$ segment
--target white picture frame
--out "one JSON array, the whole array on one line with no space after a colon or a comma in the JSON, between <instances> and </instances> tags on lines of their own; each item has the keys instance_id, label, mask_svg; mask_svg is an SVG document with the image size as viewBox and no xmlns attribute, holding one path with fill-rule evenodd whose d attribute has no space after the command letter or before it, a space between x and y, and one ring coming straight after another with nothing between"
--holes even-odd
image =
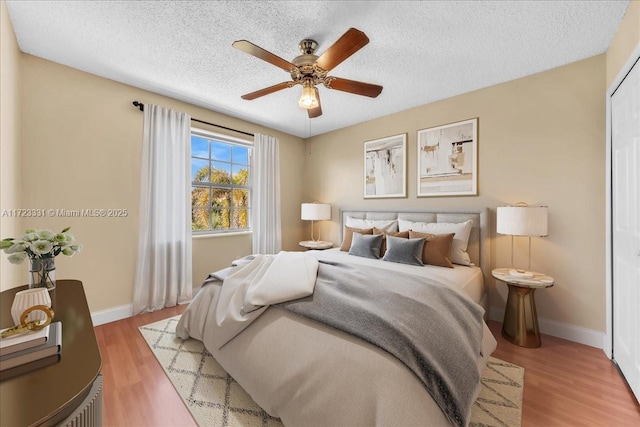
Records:
<instances>
[{"instance_id":1,"label":"white picture frame","mask_svg":"<svg viewBox=\"0 0 640 427\"><path fill-rule=\"evenodd\" d=\"M364 181L363 186L364 198L395 198L406 197L406 172L407 158L406 153L407 135L406 133L364 142L364 170L363 175Z\"/></svg>"},{"instance_id":2,"label":"white picture frame","mask_svg":"<svg viewBox=\"0 0 640 427\"><path fill-rule=\"evenodd\" d=\"M417 131L417 197L458 196L478 196L478 131L478 118L471 119L425 129Z\"/></svg>"}]
</instances>

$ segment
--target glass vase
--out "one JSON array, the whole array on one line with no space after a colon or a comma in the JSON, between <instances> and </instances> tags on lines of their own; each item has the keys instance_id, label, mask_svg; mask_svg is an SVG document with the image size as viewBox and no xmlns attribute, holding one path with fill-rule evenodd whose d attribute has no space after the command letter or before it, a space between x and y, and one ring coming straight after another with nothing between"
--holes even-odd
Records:
<instances>
[{"instance_id":1,"label":"glass vase","mask_svg":"<svg viewBox=\"0 0 640 427\"><path fill-rule=\"evenodd\" d=\"M45 288L48 290L52 290L56 288L55 263L55 258L30 258L28 282L29 288Z\"/></svg>"}]
</instances>

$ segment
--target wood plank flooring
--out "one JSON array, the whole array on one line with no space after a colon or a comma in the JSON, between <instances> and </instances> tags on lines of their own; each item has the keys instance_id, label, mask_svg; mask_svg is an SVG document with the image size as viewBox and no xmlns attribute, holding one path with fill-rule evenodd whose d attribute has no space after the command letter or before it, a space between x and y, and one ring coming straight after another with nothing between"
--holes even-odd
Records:
<instances>
[{"instance_id":1,"label":"wood plank flooring","mask_svg":"<svg viewBox=\"0 0 640 427\"><path fill-rule=\"evenodd\" d=\"M596 427L609 426L613 427L640 426L640 406L615 366L605 355L602 350L547 335L542 335L542 347L535 349L522 348L507 342L501 335L502 323L488 322L489 326L498 342L498 346L493 356L525 368L525 377L523 415L523 427L532 426L591 426Z\"/></svg>"},{"instance_id":2,"label":"wood plank flooring","mask_svg":"<svg viewBox=\"0 0 640 427\"><path fill-rule=\"evenodd\" d=\"M525 368L523 427L587 426L640 427L640 407L613 364L609 361L601 350L546 335L542 336L542 347L535 349L522 348L505 341L500 334L501 323L489 322L490 327L499 344L494 356ZM99 326L95 329L103 361L104 391L104 427L152 426L197 426L137 329L140 326L182 313L187 306L179 306L141 315Z\"/></svg>"},{"instance_id":3,"label":"wood plank flooring","mask_svg":"<svg viewBox=\"0 0 640 427\"><path fill-rule=\"evenodd\" d=\"M138 330L138 327L180 314L185 310L187 306L179 306L140 315L95 327L95 331L103 361L102 371L104 383L103 406L103 427L122 427L137 426L162 427L197 426L191 415Z\"/></svg>"}]
</instances>

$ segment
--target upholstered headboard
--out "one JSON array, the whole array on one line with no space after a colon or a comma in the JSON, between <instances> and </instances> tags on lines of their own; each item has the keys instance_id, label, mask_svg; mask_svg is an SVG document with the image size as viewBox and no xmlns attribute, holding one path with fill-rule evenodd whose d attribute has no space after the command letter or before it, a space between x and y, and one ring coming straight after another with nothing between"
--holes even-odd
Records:
<instances>
[{"instance_id":1,"label":"upholstered headboard","mask_svg":"<svg viewBox=\"0 0 640 427\"><path fill-rule=\"evenodd\" d=\"M447 210L432 209L419 211L419 210L385 211L349 209L340 209L340 218L339 241L342 241L342 235L347 216L354 218L378 220L395 219L403 219L413 221L443 223L459 223L469 220L473 222L467 249L471 261L482 269L486 284L490 273L490 234L489 211L488 207L479 209Z\"/></svg>"}]
</instances>

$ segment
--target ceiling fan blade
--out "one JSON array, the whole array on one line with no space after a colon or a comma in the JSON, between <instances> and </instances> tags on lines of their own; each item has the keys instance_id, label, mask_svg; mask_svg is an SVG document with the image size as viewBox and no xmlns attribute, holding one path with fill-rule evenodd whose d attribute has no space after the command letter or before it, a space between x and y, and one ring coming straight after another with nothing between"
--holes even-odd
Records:
<instances>
[{"instance_id":1,"label":"ceiling fan blade","mask_svg":"<svg viewBox=\"0 0 640 427\"><path fill-rule=\"evenodd\" d=\"M241 98L247 100L252 100L257 98L263 96L273 93L277 91L291 87L292 82L283 82L254 92L243 95Z\"/></svg>"},{"instance_id":2,"label":"ceiling fan blade","mask_svg":"<svg viewBox=\"0 0 640 427\"><path fill-rule=\"evenodd\" d=\"M233 43L232 46L237 49L270 63L288 72L290 72L297 67L293 64L258 46L246 40L238 40Z\"/></svg>"},{"instance_id":3,"label":"ceiling fan blade","mask_svg":"<svg viewBox=\"0 0 640 427\"><path fill-rule=\"evenodd\" d=\"M363 47L368 44L369 40L365 33L354 28L351 28L344 34L317 59L316 64L325 71L329 71L338 65Z\"/></svg>"},{"instance_id":4,"label":"ceiling fan blade","mask_svg":"<svg viewBox=\"0 0 640 427\"><path fill-rule=\"evenodd\" d=\"M312 109L308 109L308 117L310 118L314 118L318 117L322 115L322 111L319 93L318 88L314 87L316 98L318 101L318 106Z\"/></svg>"},{"instance_id":5,"label":"ceiling fan blade","mask_svg":"<svg viewBox=\"0 0 640 427\"><path fill-rule=\"evenodd\" d=\"M374 98L380 94L383 88L382 86L335 77L330 77L325 84L328 88Z\"/></svg>"}]
</instances>

